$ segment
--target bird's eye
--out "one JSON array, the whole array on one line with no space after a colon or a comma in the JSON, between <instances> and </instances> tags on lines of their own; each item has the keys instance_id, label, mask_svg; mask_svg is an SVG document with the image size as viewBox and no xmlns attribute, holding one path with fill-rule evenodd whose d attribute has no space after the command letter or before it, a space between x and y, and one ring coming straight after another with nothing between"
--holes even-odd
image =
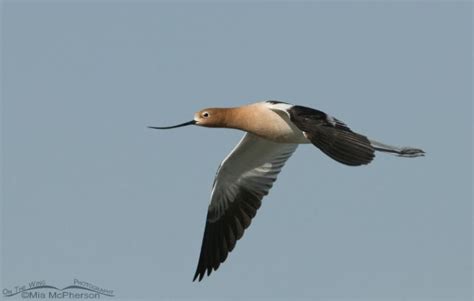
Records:
<instances>
[{"instance_id":1,"label":"bird's eye","mask_svg":"<svg viewBox=\"0 0 474 301\"><path fill-rule=\"evenodd\" d=\"M203 118L208 118L209 117L209 113L207 112L203 112L202 115Z\"/></svg>"}]
</instances>

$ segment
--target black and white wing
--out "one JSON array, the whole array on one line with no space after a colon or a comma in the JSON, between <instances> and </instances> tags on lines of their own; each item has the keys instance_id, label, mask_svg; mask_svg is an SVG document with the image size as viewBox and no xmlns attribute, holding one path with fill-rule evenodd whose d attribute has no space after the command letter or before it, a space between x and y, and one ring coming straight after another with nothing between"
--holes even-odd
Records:
<instances>
[{"instance_id":1,"label":"black and white wing","mask_svg":"<svg viewBox=\"0 0 474 301\"><path fill-rule=\"evenodd\" d=\"M202 280L205 274L210 275L212 270L216 270L227 257L250 224L258 209L264 196L268 193L285 163L297 147L297 144L274 143L249 133L247 133L233 150L224 160L218 169L212 190L199 260L193 281L197 279Z\"/></svg>"},{"instance_id":2,"label":"black and white wing","mask_svg":"<svg viewBox=\"0 0 474 301\"><path fill-rule=\"evenodd\" d=\"M345 123L321 111L301 106L292 106L287 110L290 116L290 120L303 132L308 140L328 156L337 161L344 164L354 166L362 165L370 163L374 157L374 148L366 136L353 132Z\"/></svg>"}]
</instances>

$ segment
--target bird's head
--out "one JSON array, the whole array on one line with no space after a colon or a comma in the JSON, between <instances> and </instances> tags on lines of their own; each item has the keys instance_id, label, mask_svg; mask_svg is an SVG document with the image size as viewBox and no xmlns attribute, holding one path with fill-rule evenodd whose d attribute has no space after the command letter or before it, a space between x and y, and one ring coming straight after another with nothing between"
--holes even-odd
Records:
<instances>
[{"instance_id":1,"label":"bird's head","mask_svg":"<svg viewBox=\"0 0 474 301\"><path fill-rule=\"evenodd\" d=\"M172 126L162 127L157 127L151 126L148 128L159 129L169 129L191 125L195 125L207 127L226 127L226 121L230 113L230 109L220 108L207 108L199 111L194 114L193 120L180 124Z\"/></svg>"}]
</instances>

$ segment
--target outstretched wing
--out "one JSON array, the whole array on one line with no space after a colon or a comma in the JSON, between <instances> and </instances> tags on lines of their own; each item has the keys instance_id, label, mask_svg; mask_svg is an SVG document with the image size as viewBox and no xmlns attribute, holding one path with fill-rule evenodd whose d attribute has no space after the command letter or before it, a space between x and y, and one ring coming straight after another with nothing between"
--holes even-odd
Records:
<instances>
[{"instance_id":1,"label":"outstretched wing","mask_svg":"<svg viewBox=\"0 0 474 301\"><path fill-rule=\"evenodd\" d=\"M247 133L233 150L224 160L218 169L212 190L199 260L193 281L197 279L202 280L205 274L210 275L212 270L216 270L235 246L237 240L241 238L245 229L249 226L259 207L264 196L267 195L282 168L287 160L297 148L297 144L274 143L249 133Z\"/></svg>"},{"instance_id":2,"label":"outstretched wing","mask_svg":"<svg viewBox=\"0 0 474 301\"><path fill-rule=\"evenodd\" d=\"M366 164L370 163L374 157L374 148L366 136L353 132L346 124L336 118L332 117L321 111L301 106L291 106L288 110L290 116L290 120L305 134L306 138L327 155L337 161L344 164L354 166Z\"/></svg>"}]
</instances>

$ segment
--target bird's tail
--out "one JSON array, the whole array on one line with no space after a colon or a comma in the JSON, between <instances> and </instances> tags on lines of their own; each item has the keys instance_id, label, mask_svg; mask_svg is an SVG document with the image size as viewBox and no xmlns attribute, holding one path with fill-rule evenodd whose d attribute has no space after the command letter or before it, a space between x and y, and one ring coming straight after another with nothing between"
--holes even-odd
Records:
<instances>
[{"instance_id":1,"label":"bird's tail","mask_svg":"<svg viewBox=\"0 0 474 301\"><path fill-rule=\"evenodd\" d=\"M377 151L379 151L393 154L402 157L415 157L424 156L425 152L422 150L417 148L407 147L398 147L385 144L373 140L369 140L373 148Z\"/></svg>"}]
</instances>

